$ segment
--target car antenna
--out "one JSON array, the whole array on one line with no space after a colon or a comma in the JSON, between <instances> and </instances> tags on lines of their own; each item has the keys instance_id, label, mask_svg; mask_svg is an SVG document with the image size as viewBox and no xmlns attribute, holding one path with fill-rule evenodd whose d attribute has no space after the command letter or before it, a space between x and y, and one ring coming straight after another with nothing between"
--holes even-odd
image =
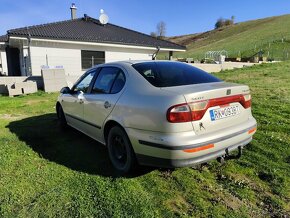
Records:
<instances>
[{"instance_id":1,"label":"car antenna","mask_svg":"<svg viewBox=\"0 0 290 218\"><path fill-rule=\"evenodd\" d=\"M158 55L158 54L160 50L160 46L157 46L156 49L157 49L155 53L153 53L152 58L152 60L155 60L157 55Z\"/></svg>"}]
</instances>

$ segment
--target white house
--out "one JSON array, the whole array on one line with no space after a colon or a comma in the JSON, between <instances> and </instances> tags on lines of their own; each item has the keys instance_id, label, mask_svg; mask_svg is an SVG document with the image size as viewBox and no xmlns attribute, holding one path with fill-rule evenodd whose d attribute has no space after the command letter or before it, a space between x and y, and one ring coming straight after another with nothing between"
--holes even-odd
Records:
<instances>
[{"instance_id":1,"label":"white house","mask_svg":"<svg viewBox=\"0 0 290 218\"><path fill-rule=\"evenodd\" d=\"M167 52L169 58L175 51L185 51L185 47L179 45L174 43L152 37L148 35L108 23L104 25L98 20L86 15L81 18L75 18L75 7L71 7L72 19L64 21L57 22L8 30L6 35L0 37L0 73L9 76L37 76L41 75L41 69L47 67L55 67L64 68L67 76L78 77L89 68L97 64L114 61L135 59L150 60L157 47L159 47L161 52Z\"/></svg>"}]
</instances>

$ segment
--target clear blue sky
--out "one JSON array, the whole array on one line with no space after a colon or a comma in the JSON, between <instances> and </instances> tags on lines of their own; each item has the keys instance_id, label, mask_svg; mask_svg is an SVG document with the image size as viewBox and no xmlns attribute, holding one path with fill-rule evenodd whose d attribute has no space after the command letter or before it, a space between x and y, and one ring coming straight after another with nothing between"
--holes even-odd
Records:
<instances>
[{"instance_id":1,"label":"clear blue sky","mask_svg":"<svg viewBox=\"0 0 290 218\"><path fill-rule=\"evenodd\" d=\"M290 14L290 0L245 0L241 1L227 0L222 0L218 1L214 0L149 0L144 1L130 0L36 0L0 0L0 35L5 34L7 30L15 28L64 20L70 19L70 12L69 7L73 1L78 9L77 14L79 18L85 13L92 17L98 18L100 9L104 9L110 18L109 22L118 25L148 34L152 31L156 31L156 24L160 21L165 21L167 28L167 36L179 35L206 31L212 29L217 19L221 17L230 18L233 14L238 22L277 15Z\"/></svg>"}]
</instances>

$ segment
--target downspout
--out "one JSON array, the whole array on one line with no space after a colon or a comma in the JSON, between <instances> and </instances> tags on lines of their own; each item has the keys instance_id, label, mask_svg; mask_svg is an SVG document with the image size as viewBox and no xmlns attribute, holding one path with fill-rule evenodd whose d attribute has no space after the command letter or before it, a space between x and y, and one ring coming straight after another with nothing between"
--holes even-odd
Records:
<instances>
[{"instance_id":1,"label":"downspout","mask_svg":"<svg viewBox=\"0 0 290 218\"><path fill-rule=\"evenodd\" d=\"M153 54L152 56L152 60L156 60L156 56L157 56L160 50L160 46L158 46L157 45L156 50Z\"/></svg>"},{"instance_id":2,"label":"downspout","mask_svg":"<svg viewBox=\"0 0 290 218\"><path fill-rule=\"evenodd\" d=\"M1 49L0 52L0 66L1 64L0 69L0 76L4 75L3 69L2 58Z\"/></svg>"},{"instance_id":3,"label":"downspout","mask_svg":"<svg viewBox=\"0 0 290 218\"><path fill-rule=\"evenodd\" d=\"M28 68L28 74L30 74L25 76L31 76L32 74L32 69L31 56L31 52L30 48L31 42L31 35L29 31L29 29L27 26L28 38L27 36L28 44L28 58L29 66L27 66ZM27 72L26 73L27 75Z\"/></svg>"}]
</instances>

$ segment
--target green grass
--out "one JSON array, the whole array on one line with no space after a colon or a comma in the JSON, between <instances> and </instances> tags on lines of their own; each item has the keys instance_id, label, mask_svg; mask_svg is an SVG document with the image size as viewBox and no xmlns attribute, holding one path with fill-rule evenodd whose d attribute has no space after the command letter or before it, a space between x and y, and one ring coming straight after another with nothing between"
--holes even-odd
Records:
<instances>
[{"instance_id":1,"label":"green grass","mask_svg":"<svg viewBox=\"0 0 290 218\"><path fill-rule=\"evenodd\" d=\"M258 130L252 142L244 151L242 158L238 160L229 160L223 166L213 160L201 170L189 168L184 168L172 170L149 168L143 168L127 177L119 177L110 164L106 149L91 139L73 129L63 131L59 128L54 111L54 106L57 94L46 94L42 92L32 95L21 97L0 97L0 217L160 217L268 217L273 216L282 217L290 214L290 130L290 76L289 72L290 62L255 66L254 67L218 73L217 76L227 81L248 84L251 88L253 99L253 113L258 123Z\"/></svg>"},{"instance_id":2,"label":"green grass","mask_svg":"<svg viewBox=\"0 0 290 218\"><path fill-rule=\"evenodd\" d=\"M224 50L228 51L229 57L236 57L240 55L242 57L249 57L261 50L265 51L264 56L278 60L290 59L290 32L289 28L290 24L290 15L284 15L282 16L272 17L240 23L230 26L200 34L186 35L188 36L173 37L169 40L183 44L187 46L187 51L182 53L176 53L175 57L191 57L199 59L204 58L205 52L210 51ZM286 56L288 51L288 57Z\"/></svg>"}]
</instances>

